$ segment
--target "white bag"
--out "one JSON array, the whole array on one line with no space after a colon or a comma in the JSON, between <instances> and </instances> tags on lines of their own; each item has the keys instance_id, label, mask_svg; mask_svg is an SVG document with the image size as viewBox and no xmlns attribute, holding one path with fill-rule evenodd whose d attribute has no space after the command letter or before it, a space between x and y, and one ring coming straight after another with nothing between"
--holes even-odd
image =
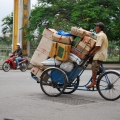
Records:
<instances>
[{"instance_id":1,"label":"white bag","mask_svg":"<svg viewBox=\"0 0 120 120\"><path fill-rule=\"evenodd\" d=\"M70 60L72 60L72 61L77 63L79 66L81 62L81 59L74 54L72 53L70 53Z\"/></svg>"},{"instance_id":2,"label":"white bag","mask_svg":"<svg viewBox=\"0 0 120 120\"><path fill-rule=\"evenodd\" d=\"M52 58L45 60L42 62L40 62L44 65L52 66L55 65L60 65L61 63L61 61L55 59L55 58Z\"/></svg>"},{"instance_id":3,"label":"white bag","mask_svg":"<svg viewBox=\"0 0 120 120\"><path fill-rule=\"evenodd\" d=\"M74 67L74 64L72 62L68 61L69 62L63 62L60 66L60 68L67 72L71 72Z\"/></svg>"}]
</instances>

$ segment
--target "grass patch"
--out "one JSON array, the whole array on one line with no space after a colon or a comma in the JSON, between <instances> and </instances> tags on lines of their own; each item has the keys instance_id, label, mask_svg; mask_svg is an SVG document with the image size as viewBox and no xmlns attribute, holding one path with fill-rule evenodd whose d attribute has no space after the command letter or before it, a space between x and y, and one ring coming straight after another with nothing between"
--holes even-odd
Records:
<instances>
[{"instance_id":1,"label":"grass patch","mask_svg":"<svg viewBox=\"0 0 120 120\"><path fill-rule=\"evenodd\" d=\"M107 62L119 62L119 56L112 56L107 58Z\"/></svg>"}]
</instances>

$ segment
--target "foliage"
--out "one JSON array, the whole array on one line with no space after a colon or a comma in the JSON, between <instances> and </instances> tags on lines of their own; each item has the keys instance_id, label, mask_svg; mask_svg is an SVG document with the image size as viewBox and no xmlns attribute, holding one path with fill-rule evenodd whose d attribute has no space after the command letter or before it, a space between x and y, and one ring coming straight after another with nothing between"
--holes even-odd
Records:
<instances>
[{"instance_id":1,"label":"foliage","mask_svg":"<svg viewBox=\"0 0 120 120\"><path fill-rule=\"evenodd\" d=\"M6 45L10 46L12 42L12 37L11 36L7 36L3 35L5 36L0 37L0 44L2 45Z\"/></svg>"},{"instance_id":2,"label":"foliage","mask_svg":"<svg viewBox=\"0 0 120 120\"><path fill-rule=\"evenodd\" d=\"M1 37L0 38L0 42L1 44L10 46L12 42L12 38L13 24L13 13L11 13L11 14L2 19L3 24L2 25L3 28L2 29L3 36Z\"/></svg>"},{"instance_id":3,"label":"foliage","mask_svg":"<svg viewBox=\"0 0 120 120\"><path fill-rule=\"evenodd\" d=\"M32 45L33 46L37 46L37 45L40 40L42 36L43 29L46 28L53 28L57 30L61 29L65 31L70 31L72 26L82 27L83 28L87 30L94 30L94 23L101 21L105 24L105 32L107 35L110 42L109 43L109 54L114 53L113 48L115 45L116 47L120 48L120 36L119 32L120 26L120 4L119 0L37 0L38 2L31 11L30 17L29 20L29 27L27 28L23 28L27 30L27 35L25 36L26 40L30 40ZM3 33L12 32L13 17L13 13L10 13L12 14L8 16L3 19L3 24L4 28L3 29ZM114 46L113 46L113 42L114 44ZM120 50L119 53L120 55Z\"/></svg>"},{"instance_id":4,"label":"foliage","mask_svg":"<svg viewBox=\"0 0 120 120\"><path fill-rule=\"evenodd\" d=\"M3 34L10 33L12 34L13 28L13 11L11 14L2 19L3 24L1 25L3 26L2 31Z\"/></svg>"},{"instance_id":5,"label":"foliage","mask_svg":"<svg viewBox=\"0 0 120 120\"><path fill-rule=\"evenodd\" d=\"M98 22L100 21L104 23L106 27L105 31L110 41L114 40L119 42L120 40L119 27L120 29L120 15L119 17L120 11L120 2L117 0L73 0L38 0L38 4L35 5L33 10L31 11L29 28L27 29L28 33L28 34L26 37L28 40L33 39L36 37L34 33L34 31L37 31L37 34L41 35L44 28L47 27L55 28L57 30L62 29L66 31L70 31L72 25L73 26L82 27L85 29L89 30L94 29L94 24L92 23Z\"/></svg>"}]
</instances>

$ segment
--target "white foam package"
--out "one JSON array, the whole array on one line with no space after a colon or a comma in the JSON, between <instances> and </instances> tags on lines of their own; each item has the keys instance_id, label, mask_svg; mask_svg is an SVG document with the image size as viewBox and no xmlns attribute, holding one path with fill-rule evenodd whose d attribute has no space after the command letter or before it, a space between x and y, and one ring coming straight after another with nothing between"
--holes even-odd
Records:
<instances>
[{"instance_id":1,"label":"white foam package","mask_svg":"<svg viewBox=\"0 0 120 120\"><path fill-rule=\"evenodd\" d=\"M81 59L74 54L72 53L70 53L70 60L72 60L72 61L77 63L79 66L81 62Z\"/></svg>"},{"instance_id":2,"label":"white foam package","mask_svg":"<svg viewBox=\"0 0 120 120\"><path fill-rule=\"evenodd\" d=\"M74 64L72 62L68 61L69 62L63 62L60 66L60 68L67 72L71 72L74 67Z\"/></svg>"},{"instance_id":3,"label":"white foam package","mask_svg":"<svg viewBox=\"0 0 120 120\"><path fill-rule=\"evenodd\" d=\"M42 62L40 62L44 65L52 66L55 65L60 65L61 63L61 61L57 60L54 58L50 58L46 60L45 60Z\"/></svg>"}]
</instances>

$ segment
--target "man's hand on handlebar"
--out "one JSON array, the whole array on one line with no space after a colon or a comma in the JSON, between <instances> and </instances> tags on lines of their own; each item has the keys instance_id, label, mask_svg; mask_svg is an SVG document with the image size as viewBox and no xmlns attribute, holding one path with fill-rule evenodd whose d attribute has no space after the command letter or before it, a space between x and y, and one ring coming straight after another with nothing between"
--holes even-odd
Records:
<instances>
[{"instance_id":1,"label":"man's hand on handlebar","mask_svg":"<svg viewBox=\"0 0 120 120\"><path fill-rule=\"evenodd\" d=\"M94 55L94 51L92 51L87 55L92 56Z\"/></svg>"}]
</instances>

